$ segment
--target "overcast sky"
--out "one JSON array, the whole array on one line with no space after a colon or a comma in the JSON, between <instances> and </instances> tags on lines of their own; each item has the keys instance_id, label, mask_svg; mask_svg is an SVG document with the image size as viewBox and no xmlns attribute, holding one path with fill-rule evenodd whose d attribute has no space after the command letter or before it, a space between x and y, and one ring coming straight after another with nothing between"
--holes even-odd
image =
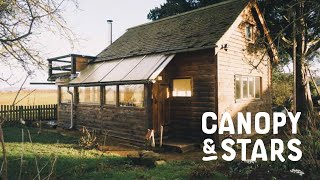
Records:
<instances>
[{"instance_id":1,"label":"overcast sky","mask_svg":"<svg viewBox=\"0 0 320 180\"><path fill-rule=\"evenodd\" d=\"M76 53L86 55L96 55L104 49L107 45L107 20L110 19L114 20L113 27L113 40L118 38L129 28L140 24L149 22L147 15L150 10L151 9L164 3L165 0L102 0L78 0L79 8L77 9L73 6L67 6L63 15L69 27L75 34L78 39L73 49L72 45L62 38L57 34L55 35L51 33L45 32L35 35L37 36L32 39L42 45L38 45L41 52L47 58L59 56L72 53ZM21 81L13 86L15 87L19 87L26 73L23 71L19 71L15 69L14 78L12 78L12 82ZM38 72L29 82L45 82L47 77L47 72L43 71L42 73ZM9 86L3 83L0 83L0 90L11 86ZM7 72L5 72L10 70L7 67L7 70L0 72L0 76L6 76ZM27 85L32 89L38 87Z\"/></svg>"}]
</instances>

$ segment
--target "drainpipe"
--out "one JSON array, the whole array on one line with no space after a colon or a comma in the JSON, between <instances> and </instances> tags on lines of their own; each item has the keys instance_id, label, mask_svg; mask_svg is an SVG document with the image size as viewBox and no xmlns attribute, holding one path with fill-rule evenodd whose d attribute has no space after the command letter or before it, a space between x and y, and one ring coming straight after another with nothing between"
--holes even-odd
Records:
<instances>
[{"instance_id":1,"label":"drainpipe","mask_svg":"<svg viewBox=\"0 0 320 180\"><path fill-rule=\"evenodd\" d=\"M69 87L68 85L67 91L71 96L71 113L70 128L68 129L72 129L74 125L73 120L73 116L74 102L74 96L73 91L72 93L69 89Z\"/></svg>"}]
</instances>

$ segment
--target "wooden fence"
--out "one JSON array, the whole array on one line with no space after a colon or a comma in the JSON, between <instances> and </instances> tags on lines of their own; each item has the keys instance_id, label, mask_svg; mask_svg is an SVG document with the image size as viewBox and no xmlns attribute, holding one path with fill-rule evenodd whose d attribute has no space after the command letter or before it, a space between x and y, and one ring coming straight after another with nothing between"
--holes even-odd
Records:
<instances>
[{"instance_id":1,"label":"wooden fence","mask_svg":"<svg viewBox=\"0 0 320 180\"><path fill-rule=\"evenodd\" d=\"M57 105L55 104L53 105L46 105L26 106L22 106L2 105L0 107L0 116L5 118L7 122L8 121L20 121L20 119L27 121L35 121L39 120L46 121L53 120L57 120Z\"/></svg>"}]
</instances>

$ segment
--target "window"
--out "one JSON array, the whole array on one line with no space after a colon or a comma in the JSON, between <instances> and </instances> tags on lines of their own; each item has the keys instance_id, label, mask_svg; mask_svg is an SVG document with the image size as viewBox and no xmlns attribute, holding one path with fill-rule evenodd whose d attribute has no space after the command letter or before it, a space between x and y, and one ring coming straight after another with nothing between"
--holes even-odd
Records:
<instances>
[{"instance_id":1,"label":"window","mask_svg":"<svg viewBox=\"0 0 320 180\"><path fill-rule=\"evenodd\" d=\"M100 87L98 86L94 86L96 87L79 87L79 103L88 103L99 104L100 102Z\"/></svg>"},{"instance_id":2,"label":"window","mask_svg":"<svg viewBox=\"0 0 320 180\"><path fill-rule=\"evenodd\" d=\"M110 105L116 105L116 99L117 89L116 91L117 87L116 89L117 86L105 86L105 104Z\"/></svg>"},{"instance_id":3,"label":"window","mask_svg":"<svg viewBox=\"0 0 320 180\"><path fill-rule=\"evenodd\" d=\"M253 25L247 23L245 27L245 38L250 41L253 41Z\"/></svg>"},{"instance_id":4,"label":"window","mask_svg":"<svg viewBox=\"0 0 320 180\"><path fill-rule=\"evenodd\" d=\"M249 91L248 97L250 98L254 98L255 97L254 88L254 77L248 77Z\"/></svg>"},{"instance_id":5,"label":"window","mask_svg":"<svg viewBox=\"0 0 320 180\"><path fill-rule=\"evenodd\" d=\"M235 81L236 81L235 84L235 91L236 99L241 99L242 95L241 97L241 91L242 93L241 88L241 78L238 76L236 76Z\"/></svg>"},{"instance_id":6,"label":"window","mask_svg":"<svg viewBox=\"0 0 320 180\"><path fill-rule=\"evenodd\" d=\"M261 98L261 78L259 77L255 77L255 98Z\"/></svg>"},{"instance_id":7,"label":"window","mask_svg":"<svg viewBox=\"0 0 320 180\"><path fill-rule=\"evenodd\" d=\"M72 96L67 92L68 88L66 87L61 87L60 96L60 103L71 103L71 100ZM69 90L73 93L74 93L74 89L73 87L69 87Z\"/></svg>"},{"instance_id":8,"label":"window","mask_svg":"<svg viewBox=\"0 0 320 180\"><path fill-rule=\"evenodd\" d=\"M119 88L119 105L122 107L144 107L144 85L140 84L138 85L120 85Z\"/></svg>"},{"instance_id":9,"label":"window","mask_svg":"<svg viewBox=\"0 0 320 180\"><path fill-rule=\"evenodd\" d=\"M248 98L248 77L242 77L242 89L243 93L242 94L242 98Z\"/></svg>"},{"instance_id":10,"label":"window","mask_svg":"<svg viewBox=\"0 0 320 180\"><path fill-rule=\"evenodd\" d=\"M235 97L237 100L242 99L248 99L261 98L261 77L257 77L247 76L236 75L235 78Z\"/></svg>"},{"instance_id":11,"label":"window","mask_svg":"<svg viewBox=\"0 0 320 180\"><path fill-rule=\"evenodd\" d=\"M173 82L173 91L172 93L173 97L191 97L192 95L191 78L187 78L185 79L174 79Z\"/></svg>"}]
</instances>

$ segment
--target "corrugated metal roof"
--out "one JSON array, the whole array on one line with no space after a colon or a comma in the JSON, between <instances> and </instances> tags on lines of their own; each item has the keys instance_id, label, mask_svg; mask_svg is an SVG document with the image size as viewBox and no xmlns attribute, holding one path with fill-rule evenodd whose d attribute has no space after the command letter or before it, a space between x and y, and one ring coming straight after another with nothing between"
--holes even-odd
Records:
<instances>
[{"instance_id":1,"label":"corrugated metal roof","mask_svg":"<svg viewBox=\"0 0 320 180\"><path fill-rule=\"evenodd\" d=\"M153 55L147 55L121 59L90 64L85 70L81 71L78 77L69 83L74 85L79 84L105 83L115 82L117 83L122 82L139 81L143 80L150 81L154 79L159 75L169 62L173 59L174 55L155 54Z\"/></svg>"}]
</instances>

